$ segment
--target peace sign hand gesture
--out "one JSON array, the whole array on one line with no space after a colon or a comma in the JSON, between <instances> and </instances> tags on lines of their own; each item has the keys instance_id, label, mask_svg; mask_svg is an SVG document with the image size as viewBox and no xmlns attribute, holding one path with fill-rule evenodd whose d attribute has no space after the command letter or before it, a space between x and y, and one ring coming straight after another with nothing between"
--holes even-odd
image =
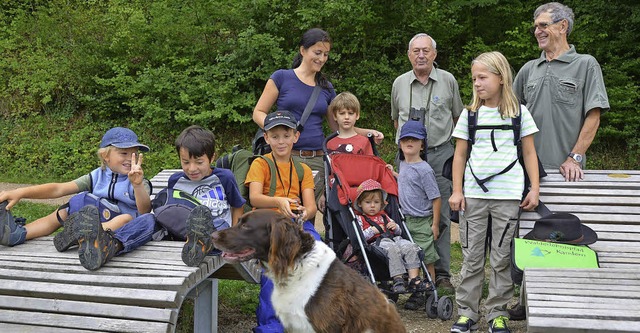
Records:
<instances>
[{"instance_id":1,"label":"peace sign hand gesture","mask_svg":"<svg viewBox=\"0 0 640 333\"><path fill-rule=\"evenodd\" d=\"M131 160L131 169L128 174L128 178L131 184L135 186L136 185L141 185L144 179L144 173L142 167L141 167L143 159L143 154L141 153L135 154L137 153L132 153ZM135 158L137 154L137 159Z\"/></svg>"}]
</instances>

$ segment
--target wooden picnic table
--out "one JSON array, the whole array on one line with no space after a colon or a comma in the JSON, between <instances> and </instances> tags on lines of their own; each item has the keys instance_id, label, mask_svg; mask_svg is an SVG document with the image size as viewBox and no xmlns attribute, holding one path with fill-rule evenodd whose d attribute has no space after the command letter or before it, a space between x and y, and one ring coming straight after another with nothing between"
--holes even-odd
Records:
<instances>
[{"instance_id":1,"label":"wooden picnic table","mask_svg":"<svg viewBox=\"0 0 640 333\"><path fill-rule=\"evenodd\" d=\"M99 270L89 271L80 265L77 251L71 249L62 253L56 251L51 237L42 237L14 247L0 247L0 332L164 332L174 332L183 301L187 298L194 298L194 332L217 332L218 298L218 279L244 280L251 283L259 283L261 269L253 262L232 265L225 262L218 256L207 256L198 267L188 267L182 262L181 253L184 243L171 241L152 241L134 251L115 257ZM166 185L167 178L163 175L151 179L154 184L154 194Z\"/></svg>"},{"instance_id":2,"label":"wooden picnic table","mask_svg":"<svg viewBox=\"0 0 640 333\"><path fill-rule=\"evenodd\" d=\"M585 180L578 182L566 182L558 172L551 172L541 183L541 199L551 211L572 213L580 218L581 222L596 231L599 239L589 247L597 251L601 269L554 269L527 268L524 273L523 292L525 296L528 332L640 332L640 170L585 170ZM530 231L540 214L533 212L527 212L522 215L520 237Z\"/></svg>"}]
</instances>

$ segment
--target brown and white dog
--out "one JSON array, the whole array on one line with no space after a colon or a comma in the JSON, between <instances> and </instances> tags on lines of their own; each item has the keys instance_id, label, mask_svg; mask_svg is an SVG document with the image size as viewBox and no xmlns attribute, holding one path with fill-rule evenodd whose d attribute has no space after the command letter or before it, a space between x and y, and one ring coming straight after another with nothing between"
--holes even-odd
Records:
<instances>
[{"instance_id":1,"label":"brown and white dog","mask_svg":"<svg viewBox=\"0 0 640 333\"><path fill-rule=\"evenodd\" d=\"M305 232L289 218L275 211L262 209L244 214L235 227L213 233L212 237L215 247L223 251L223 259L232 262L239 262L254 259L260 260L266 268L266 274L274 283L272 302L276 313L285 328L289 332L369 332L400 333L406 330L396 309L375 286L339 261L332 250L324 242L314 240L312 236Z\"/></svg>"}]
</instances>

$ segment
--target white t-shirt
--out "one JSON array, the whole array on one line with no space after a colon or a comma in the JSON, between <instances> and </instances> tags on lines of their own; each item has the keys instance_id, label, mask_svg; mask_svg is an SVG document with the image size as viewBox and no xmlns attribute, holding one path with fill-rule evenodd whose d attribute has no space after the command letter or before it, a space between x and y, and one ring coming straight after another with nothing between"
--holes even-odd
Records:
<instances>
[{"instance_id":1,"label":"white t-shirt","mask_svg":"<svg viewBox=\"0 0 640 333\"><path fill-rule=\"evenodd\" d=\"M505 130L477 129L476 134L476 140L465 168L464 185L464 196L471 198L509 200L521 200L524 184L524 169L518 162L507 172L496 176L484 184L490 190L485 193L477 183L470 169L480 180L503 171L507 166L517 159L517 148L514 144L512 129ZM482 106L477 112L477 125L512 125L511 118L502 119L498 109ZM525 106L521 106L521 138L536 133L538 129L530 113ZM461 114L453 133L453 137L465 140L469 139L468 126L468 113L466 108ZM494 145L498 149L494 152Z\"/></svg>"}]
</instances>

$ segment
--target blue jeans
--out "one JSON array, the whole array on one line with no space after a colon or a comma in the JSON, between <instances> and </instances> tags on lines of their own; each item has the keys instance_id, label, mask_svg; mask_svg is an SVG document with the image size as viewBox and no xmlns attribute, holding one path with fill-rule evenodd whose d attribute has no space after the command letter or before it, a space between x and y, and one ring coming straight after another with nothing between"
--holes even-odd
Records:
<instances>
[{"instance_id":1,"label":"blue jeans","mask_svg":"<svg viewBox=\"0 0 640 333\"><path fill-rule=\"evenodd\" d=\"M260 282L261 288L259 295L259 302L256 311L258 326L253 329L253 332L258 333L284 333L284 328L275 313L271 299L271 295L273 291L273 282L265 276L263 271ZM321 240L321 237L315 229L312 222L306 221L303 225L303 230L313 236L317 240Z\"/></svg>"},{"instance_id":2,"label":"blue jeans","mask_svg":"<svg viewBox=\"0 0 640 333\"><path fill-rule=\"evenodd\" d=\"M123 249L115 255L118 255L130 252L152 240L152 236L156 229L155 217L150 212L139 216L127 223L122 227L114 231L114 237L122 243Z\"/></svg>"}]
</instances>

